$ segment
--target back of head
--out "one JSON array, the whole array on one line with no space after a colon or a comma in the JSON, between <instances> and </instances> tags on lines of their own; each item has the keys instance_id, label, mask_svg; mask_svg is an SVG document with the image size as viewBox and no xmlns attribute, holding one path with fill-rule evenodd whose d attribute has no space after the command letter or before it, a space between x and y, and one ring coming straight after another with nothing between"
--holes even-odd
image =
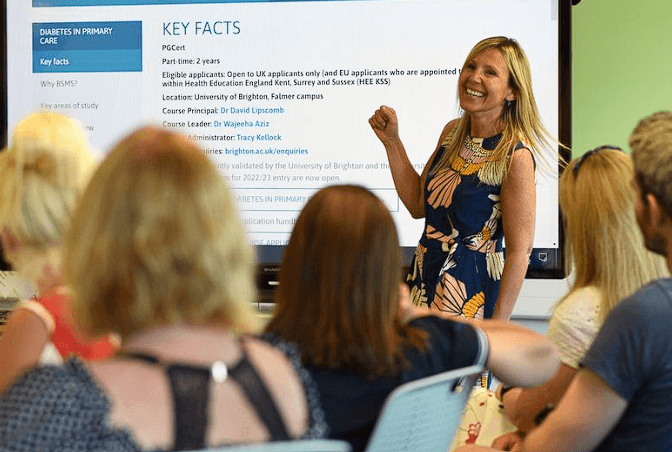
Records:
<instances>
[{"instance_id":1,"label":"back of head","mask_svg":"<svg viewBox=\"0 0 672 452\"><path fill-rule=\"evenodd\" d=\"M54 112L37 112L23 119L14 129L10 146L0 153L0 228L5 227L24 243L40 248L60 242L63 234L68 225L80 193L93 166L93 160L83 128L76 121Z\"/></svg>"},{"instance_id":2,"label":"back of head","mask_svg":"<svg viewBox=\"0 0 672 452\"><path fill-rule=\"evenodd\" d=\"M369 191L359 186L342 185L328 187L317 192L306 204L295 225L282 263L276 310L267 330L297 344L306 363L319 367L351 371L363 375L374 376L397 371L402 361L400 349L404 334L396 321L399 299L399 284L401 280L401 258L396 228L388 210L382 202Z\"/></svg>"},{"instance_id":3,"label":"back of head","mask_svg":"<svg viewBox=\"0 0 672 452\"><path fill-rule=\"evenodd\" d=\"M75 309L82 322L93 333L117 332L124 337L154 325L183 323L219 325L239 330L252 326L251 302L253 298L253 255L229 191L218 171L196 145L180 134L155 127L144 127L130 134L116 145L92 177L72 220L78 226L66 237L64 255L64 274L73 291Z\"/></svg>"},{"instance_id":4,"label":"back of head","mask_svg":"<svg viewBox=\"0 0 672 452\"><path fill-rule=\"evenodd\" d=\"M635 175L636 180L643 193L652 193L665 209L668 215L672 218L672 111L661 111L641 120L634 130L629 140L629 145L632 151Z\"/></svg>"},{"instance_id":5,"label":"back of head","mask_svg":"<svg viewBox=\"0 0 672 452\"><path fill-rule=\"evenodd\" d=\"M567 261L574 266L574 280L572 290L591 285L599 287L603 295L602 310L603 317L623 298L631 294L644 284L665 274L664 260L645 249L641 232L637 224L634 211L635 193L632 187L633 168L631 157L617 149L597 149L582 157L572 160L560 178L559 201L565 228Z\"/></svg>"}]
</instances>

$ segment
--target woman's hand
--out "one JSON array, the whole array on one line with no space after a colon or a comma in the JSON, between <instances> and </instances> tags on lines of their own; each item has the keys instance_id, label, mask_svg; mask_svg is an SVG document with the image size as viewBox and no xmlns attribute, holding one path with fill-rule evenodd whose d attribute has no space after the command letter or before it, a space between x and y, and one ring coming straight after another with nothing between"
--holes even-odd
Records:
<instances>
[{"instance_id":1,"label":"woman's hand","mask_svg":"<svg viewBox=\"0 0 672 452\"><path fill-rule=\"evenodd\" d=\"M423 192L425 172L420 176L409 159L404 146L399 137L397 114L391 107L381 106L369 119L369 123L376 135L384 145L396 191L399 197L413 218L424 218L424 201Z\"/></svg>"},{"instance_id":2,"label":"woman's hand","mask_svg":"<svg viewBox=\"0 0 672 452\"><path fill-rule=\"evenodd\" d=\"M398 122L396 114L392 108L386 106L382 106L374 112L373 116L369 119L369 123L376 134L376 135L386 147L389 144L399 140L398 129Z\"/></svg>"},{"instance_id":3,"label":"woman's hand","mask_svg":"<svg viewBox=\"0 0 672 452\"><path fill-rule=\"evenodd\" d=\"M514 450L514 448L519 446L522 441L523 437L521 433L516 431L504 434L496 438L491 445L492 448L499 450L506 451L510 451Z\"/></svg>"}]
</instances>

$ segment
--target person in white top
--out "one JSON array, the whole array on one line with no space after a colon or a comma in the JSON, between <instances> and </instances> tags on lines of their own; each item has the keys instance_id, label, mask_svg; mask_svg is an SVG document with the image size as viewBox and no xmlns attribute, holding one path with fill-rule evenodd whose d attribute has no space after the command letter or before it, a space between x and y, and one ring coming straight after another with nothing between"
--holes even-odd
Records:
<instances>
[{"instance_id":1,"label":"person in white top","mask_svg":"<svg viewBox=\"0 0 672 452\"><path fill-rule=\"evenodd\" d=\"M539 387L523 389L500 385L494 393L478 390L473 394L453 444L453 449L467 443L504 449L538 424L544 416L559 402L579 368L579 363L591 345L606 315L623 299L651 280L667 275L664 259L646 250L635 216L635 194L631 186L633 167L631 157L615 146L601 146L586 153L570 162L560 180L559 200L564 224L567 262L572 271L573 280L569 291L556 305L549 320L548 336L558 349L562 363L555 376Z\"/></svg>"}]
</instances>

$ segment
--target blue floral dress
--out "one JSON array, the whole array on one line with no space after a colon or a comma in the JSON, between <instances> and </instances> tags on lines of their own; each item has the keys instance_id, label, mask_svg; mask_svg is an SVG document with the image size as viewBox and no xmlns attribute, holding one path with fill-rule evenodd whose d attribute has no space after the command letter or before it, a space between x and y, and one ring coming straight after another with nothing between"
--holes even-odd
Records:
<instances>
[{"instance_id":1,"label":"blue floral dress","mask_svg":"<svg viewBox=\"0 0 672 452\"><path fill-rule=\"evenodd\" d=\"M415 304L436 305L437 309L468 318L489 318L493 315L504 265L503 236L500 196L502 180L487 176L489 156L460 154L448 168L434 172L434 168L452 139L449 134L435 158L425 184L425 225L423 233L412 260L407 280L411 290L411 298ZM494 150L501 138L501 134L483 139L481 145L484 151ZM520 142L515 149L524 147Z\"/></svg>"}]
</instances>

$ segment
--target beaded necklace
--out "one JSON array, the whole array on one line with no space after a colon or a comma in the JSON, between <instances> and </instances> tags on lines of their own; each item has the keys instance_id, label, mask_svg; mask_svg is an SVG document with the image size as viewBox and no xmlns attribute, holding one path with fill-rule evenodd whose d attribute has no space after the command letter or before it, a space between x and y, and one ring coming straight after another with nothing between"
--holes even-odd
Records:
<instances>
[{"instance_id":1,"label":"beaded necklace","mask_svg":"<svg viewBox=\"0 0 672 452\"><path fill-rule=\"evenodd\" d=\"M467 160L466 158L464 165L458 172L461 173L469 167L472 163L474 159L479 158L488 158L494 155L494 149L490 150L482 148L482 144L484 139L482 138L473 138L468 135L466 135L463 143L465 148L470 151L471 154Z\"/></svg>"},{"instance_id":2,"label":"beaded necklace","mask_svg":"<svg viewBox=\"0 0 672 452\"><path fill-rule=\"evenodd\" d=\"M475 139L467 135L463 142L463 146L472 153L469 158L464 159L458 154L456 159L448 165L451 169L459 174L464 175L470 166L477 157L486 157L487 159L483 164L477 163L480 167L477 172L480 181L486 184L495 186L501 184L509 156L504 163L499 159L491 159L495 154L495 150L484 149L482 146L484 139L480 138ZM457 124L448 133L440 145L446 149L450 149L458 128ZM461 167L458 164L457 160L461 160L464 162ZM469 171L470 175L474 171Z\"/></svg>"}]
</instances>

